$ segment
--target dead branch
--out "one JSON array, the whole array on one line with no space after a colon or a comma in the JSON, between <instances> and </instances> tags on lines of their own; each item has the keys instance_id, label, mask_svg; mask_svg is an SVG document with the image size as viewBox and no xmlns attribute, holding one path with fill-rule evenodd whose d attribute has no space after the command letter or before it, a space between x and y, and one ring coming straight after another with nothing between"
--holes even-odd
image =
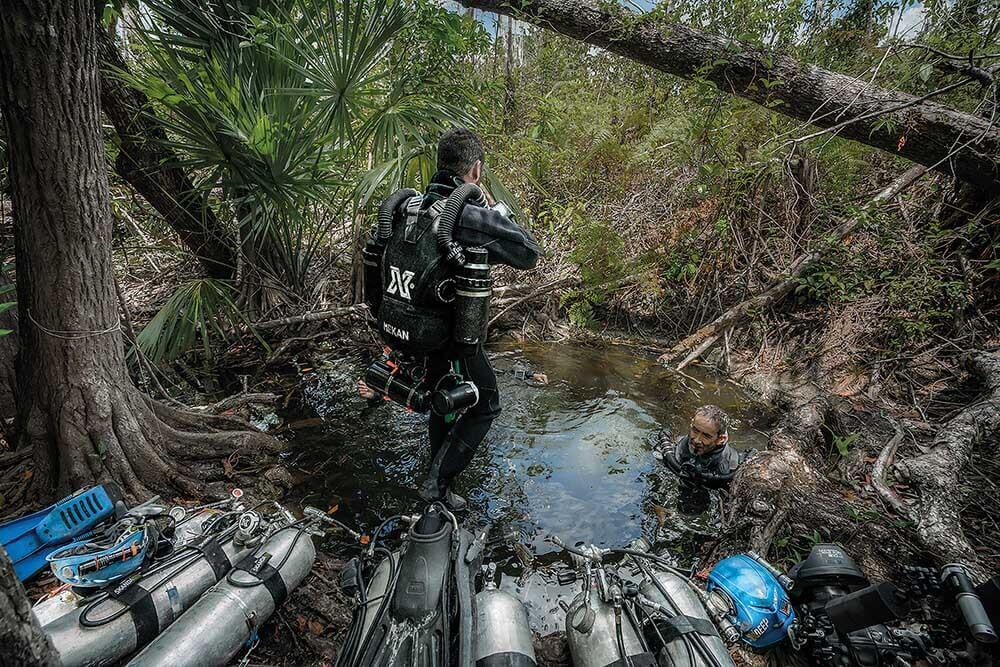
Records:
<instances>
[{"instance_id":1,"label":"dead branch","mask_svg":"<svg viewBox=\"0 0 1000 667\"><path fill-rule=\"evenodd\" d=\"M867 214L886 202L891 200L911 185L927 171L926 167L918 165L911 168L867 203L855 217L841 220L839 225L827 235L823 245L794 259L783 275L762 292L732 307L715 320L701 328L678 343L660 357L661 362L672 359L687 351L698 347L708 339L716 339L727 329L732 327L754 313L778 303L792 291L801 277L821 260L829 249L852 233L863 221ZM710 347L710 343L698 354L702 354Z\"/></svg>"},{"instance_id":2,"label":"dead branch","mask_svg":"<svg viewBox=\"0 0 1000 667\"><path fill-rule=\"evenodd\" d=\"M353 306L310 312L295 316L269 320L254 323L253 327L257 329L274 329L287 326L322 321L332 319L356 313L363 312L367 307L363 304L358 304Z\"/></svg>"},{"instance_id":3,"label":"dead branch","mask_svg":"<svg viewBox=\"0 0 1000 667\"><path fill-rule=\"evenodd\" d=\"M898 445L903 440L904 430L896 423L896 431L894 435L882 450L873 467L872 474L872 485L876 491L898 514L908 517L910 513L904 502L899 497L888 485L885 480L886 470L892 465Z\"/></svg>"},{"instance_id":4,"label":"dead branch","mask_svg":"<svg viewBox=\"0 0 1000 667\"><path fill-rule=\"evenodd\" d=\"M983 381L985 396L967 407L940 428L929 451L912 460L899 462L895 465L909 480L917 495L917 500L910 512L916 522L918 535L929 552L941 562L963 561L979 575L985 574L979 565L977 555L962 530L957 493L962 472L969 463L976 445L990 439L1000 428L1000 352L976 352L969 359L970 370Z\"/></svg>"}]
</instances>

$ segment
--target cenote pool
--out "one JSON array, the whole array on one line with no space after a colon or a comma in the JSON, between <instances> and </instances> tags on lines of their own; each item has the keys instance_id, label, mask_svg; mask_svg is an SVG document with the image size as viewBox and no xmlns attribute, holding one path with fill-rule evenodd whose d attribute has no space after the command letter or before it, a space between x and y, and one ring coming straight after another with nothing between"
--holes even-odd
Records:
<instances>
[{"instance_id":1,"label":"cenote pool","mask_svg":"<svg viewBox=\"0 0 1000 667\"><path fill-rule=\"evenodd\" d=\"M566 594L545 571L559 558L547 536L558 535L568 542L586 542L604 546L622 545L642 534L684 564L694 547L715 529L719 505L715 497L687 498L678 493L676 478L653 454L656 434L662 427L683 435L695 407L710 402L725 408L733 420L729 437L736 448L763 447L766 441L758 416L733 385L691 370L703 387L623 348L595 348L563 344L513 344L489 347L500 385L503 411L470 468L460 477L457 490L470 500L469 522L477 527L491 522L494 535L509 535L507 543L494 550L493 557L506 576L503 587L515 589L526 602L533 628L542 633L557 629L551 613L558 598ZM355 383L364 370L364 359L336 359L307 373L303 403L287 416L291 463L307 473L295 494L299 501L326 508L338 505L338 518L371 531L388 515L418 512L422 505L416 491L428 464L425 418L388 403L371 408L356 394ZM527 367L547 374L551 383L542 386L514 378L513 368Z\"/></svg>"}]
</instances>

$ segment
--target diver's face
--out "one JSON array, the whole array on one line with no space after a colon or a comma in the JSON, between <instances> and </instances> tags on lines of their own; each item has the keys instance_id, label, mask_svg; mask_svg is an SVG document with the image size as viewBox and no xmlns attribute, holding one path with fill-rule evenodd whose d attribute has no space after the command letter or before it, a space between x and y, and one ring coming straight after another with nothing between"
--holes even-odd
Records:
<instances>
[{"instance_id":1,"label":"diver's face","mask_svg":"<svg viewBox=\"0 0 1000 667\"><path fill-rule=\"evenodd\" d=\"M710 452L718 448L724 441L724 436L719 431L715 424L708 418L702 415L695 415L691 423L689 435L689 447L694 454L700 456Z\"/></svg>"}]
</instances>

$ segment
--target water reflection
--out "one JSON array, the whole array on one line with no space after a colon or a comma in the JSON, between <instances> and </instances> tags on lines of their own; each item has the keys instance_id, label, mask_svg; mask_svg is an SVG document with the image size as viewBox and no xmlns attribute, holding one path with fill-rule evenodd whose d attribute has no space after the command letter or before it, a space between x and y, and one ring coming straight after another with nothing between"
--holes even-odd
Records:
<instances>
[{"instance_id":1,"label":"water reflection","mask_svg":"<svg viewBox=\"0 0 1000 667\"><path fill-rule=\"evenodd\" d=\"M491 354L499 375L503 411L470 468L459 479L458 491L470 498L473 516L488 517L499 531L514 531L544 565L555 548L544 540L550 535L607 546L621 545L642 534L672 551L682 560L705 534L711 534L719 517L716 495L681 493L675 476L651 455L653 436L662 426L683 434L696 406L715 402L732 415L731 442L736 448L762 447L766 437L756 429L733 386L698 375L705 387L680 383L678 377L649 359L638 358L623 349L598 349L559 344L494 347ZM363 367L361 360L339 359L314 372L308 380L304 405L293 408L288 420L322 417L292 431L291 448L296 463L311 474L298 492L303 501L321 506L339 505L339 517L371 530L386 515L415 511L421 506L415 490L427 465L426 418L387 404L370 409L356 394L353 386ZM528 601L533 624L539 629L558 592L544 574L513 584ZM525 364L548 375L551 384L540 387L515 378L510 369ZM507 574L520 574L522 563L513 551L497 554Z\"/></svg>"}]
</instances>

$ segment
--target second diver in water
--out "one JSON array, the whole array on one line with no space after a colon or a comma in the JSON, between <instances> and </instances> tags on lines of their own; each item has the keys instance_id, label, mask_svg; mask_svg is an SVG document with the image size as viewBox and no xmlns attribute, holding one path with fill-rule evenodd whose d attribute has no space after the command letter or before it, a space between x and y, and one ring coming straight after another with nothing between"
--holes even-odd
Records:
<instances>
[{"instance_id":1,"label":"second diver in water","mask_svg":"<svg viewBox=\"0 0 1000 667\"><path fill-rule=\"evenodd\" d=\"M724 488L731 482L739 466L749 455L751 451L739 452L729 444L728 416L719 406L707 405L697 408L691 421L689 434L674 442L669 437L660 443L660 453L664 462L685 482L709 488Z\"/></svg>"}]
</instances>

